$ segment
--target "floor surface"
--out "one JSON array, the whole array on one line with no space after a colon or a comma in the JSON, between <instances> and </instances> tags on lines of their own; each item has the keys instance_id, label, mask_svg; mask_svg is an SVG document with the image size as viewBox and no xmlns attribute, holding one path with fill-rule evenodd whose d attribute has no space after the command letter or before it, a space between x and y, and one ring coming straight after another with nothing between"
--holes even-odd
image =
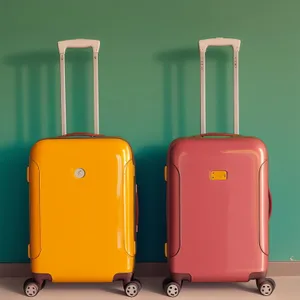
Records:
<instances>
[{"instance_id":1,"label":"floor surface","mask_svg":"<svg viewBox=\"0 0 300 300\"><path fill-rule=\"evenodd\" d=\"M235 284L231 283L227 284L210 284L184 283L183 287L178 297L173 299L206 299L212 300L219 299L229 300L236 299L241 299L245 300L252 299L270 299L291 300L300 298L300 277L273 277L276 282L276 288L271 296L266 297L258 294L255 281L243 284ZM106 300L123 299L131 299L124 295L123 289L121 283L101 284L53 284L49 283L34 299L47 300L51 299L60 300L77 300L97 300L102 299ZM0 278L0 299L6 300L29 299L23 293L22 288L24 279L20 278ZM162 278L139 278L143 285L143 290L133 299L172 299L163 294L161 286Z\"/></svg>"}]
</instances>

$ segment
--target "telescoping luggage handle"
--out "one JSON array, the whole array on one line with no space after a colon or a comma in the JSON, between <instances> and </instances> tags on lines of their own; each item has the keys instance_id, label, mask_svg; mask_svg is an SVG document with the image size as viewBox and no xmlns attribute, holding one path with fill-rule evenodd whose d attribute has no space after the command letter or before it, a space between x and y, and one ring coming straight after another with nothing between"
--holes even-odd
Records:
<instances>
[{"instance_id":1,"label":"telescoping luggage handle","mask_svg":"<svg viewBox=\"0 0 300 300\"><path fill-rule=\"evenodd\" d=\"M200 60L200 84L201 92L200 90L201 112L201 134L206 134L206 80L205 57L206 51L209 46L230 46L233 48L234 58L233 56L234 66L234 133L239 135L239 80L238 76L239 62L239 53L241 41L237 39L227 38L218 37L218 38L207 39L203 40L199 40Z\"/></svg>"},{"instance_id":2,"label":"telescoping luggage handle","mask_svg":"<svg viewBox=\"0 0 300 300\"><path fill-rule=\"evenodd\" d=\"M67 48L93 48L93 59L94 81L94 134L97 135L99 134L99 97L98 74L98 58L100 46L100 40L78 39L72 40L58 41L58 46L60 57L60 63L61 85L61 117L62 135L65 136L67 135L66 105L66 94L65 71L65 53ZM81 134L75 134L78 135L83 135Z\"/></svg>"}]
</instances>

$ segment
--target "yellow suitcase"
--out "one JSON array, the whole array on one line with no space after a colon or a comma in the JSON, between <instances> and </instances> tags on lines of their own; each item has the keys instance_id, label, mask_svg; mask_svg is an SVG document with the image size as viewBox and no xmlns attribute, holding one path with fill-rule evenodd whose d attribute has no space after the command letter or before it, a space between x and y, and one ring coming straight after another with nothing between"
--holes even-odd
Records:
<instances>
[{"instance_id":1,"label":"yellow suitcase","mask_svg":"<svg viewBox=\"0 0 300 300\"><path fill-rule=\"evenodd\" d=\"M48 138L38 141L31 149L27 174L29 185L30 213L30 243L28 247L28 255L31 261L32 277L24 282L24 292L26 296L35 297L44 286L46 281L59 282L112 282L118 280L123 281L125 295L132 297L136 296L141 288L141 283L133 277L136 249L136 237L138 216L137 195L135 180L135 165L132 150L128 142L118 137L107 137L99 134L98 83L98 55L101 41L79 39L58 42L60 57L61 85L62 136L55 138ZM94 75L94 126L95 134L83 133L77 133L67 134L66 117L65 72L65 52L67 48L86 48L93 47Z\"/></svg>"}]
</instances>

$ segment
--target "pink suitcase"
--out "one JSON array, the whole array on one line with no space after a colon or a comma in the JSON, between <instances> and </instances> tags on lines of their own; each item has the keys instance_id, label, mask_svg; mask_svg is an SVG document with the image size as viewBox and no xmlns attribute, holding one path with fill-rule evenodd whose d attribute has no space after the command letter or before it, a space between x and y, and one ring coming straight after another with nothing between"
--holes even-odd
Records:
<instances>
[{"instance_id":1,"label":"pink suitcase","mask_svg":"<svg viewBox=\"0 0 300 300\"><path fill-rule=\"evenodd\" d=\"M179 294L183 281L198 282L247 282L255 279L259 293L266 296L271 295L276 286L274 280L266 277L268 265L269 246L268 241L268 226L271 209L271 197L268 184L268 153L265 144L258 138L239 135L238 60L240 45L240 40L223 38L199 40L201 72L201 135L179 138L173 141L169 147L165 175L167 183L167 243L164 248L168 260L170 275L163 283L163 287L166 294L171 297L175 297ZM205 57L206 49L210 46L232 46L234 55L234 134L206 133L205 84Z\"/></svg>"}]
</instances>

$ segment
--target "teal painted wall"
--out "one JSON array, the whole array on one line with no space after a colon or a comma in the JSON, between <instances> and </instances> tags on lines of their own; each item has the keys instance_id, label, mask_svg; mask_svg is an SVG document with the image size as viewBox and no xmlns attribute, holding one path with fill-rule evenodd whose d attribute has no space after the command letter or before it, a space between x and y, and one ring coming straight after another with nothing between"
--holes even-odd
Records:
<instances>
[{"instance_id":1,"label":"teal painted wall","mask_svg":"<svg viewBox=\"0 0 300 300\"><path fill-rule=\"evenodd\" d=\"M141 213L138 253L138 262L164 261L163 247L165 239L165 187L163 171L168 143L177 137L199 133L199 60L197 43L199 39L220 36L241 38L242 42L240 57L240 104L241 134L254 135L264 140L269 148L270 160L270 183L274 200L274 211L271 222L271 260L289 260L290 255L300 259L299 217L300 199L299 185L300 145L299 131L300 127L300 38L299 0L257 0L252 1L230 0L162 0L144 1L90 0L80 1L54 0L50 1L32 0L25 1L9 0L0 0L0 132L0 262L27 262L28 222L28 187L26 181L26 167L30 148L38 139L60 134L60 104L57 41L81 37L101 39L100 64L100 130L107 135L121 135L132 144L137 160L137 180L140 187ZM207 55L208 130L232 131L232 58L230 49L210 49ZM92 71L89 51L68 51L67 62L67 78L69 131L92 131Z\"/></svg>"}]
</instances>

